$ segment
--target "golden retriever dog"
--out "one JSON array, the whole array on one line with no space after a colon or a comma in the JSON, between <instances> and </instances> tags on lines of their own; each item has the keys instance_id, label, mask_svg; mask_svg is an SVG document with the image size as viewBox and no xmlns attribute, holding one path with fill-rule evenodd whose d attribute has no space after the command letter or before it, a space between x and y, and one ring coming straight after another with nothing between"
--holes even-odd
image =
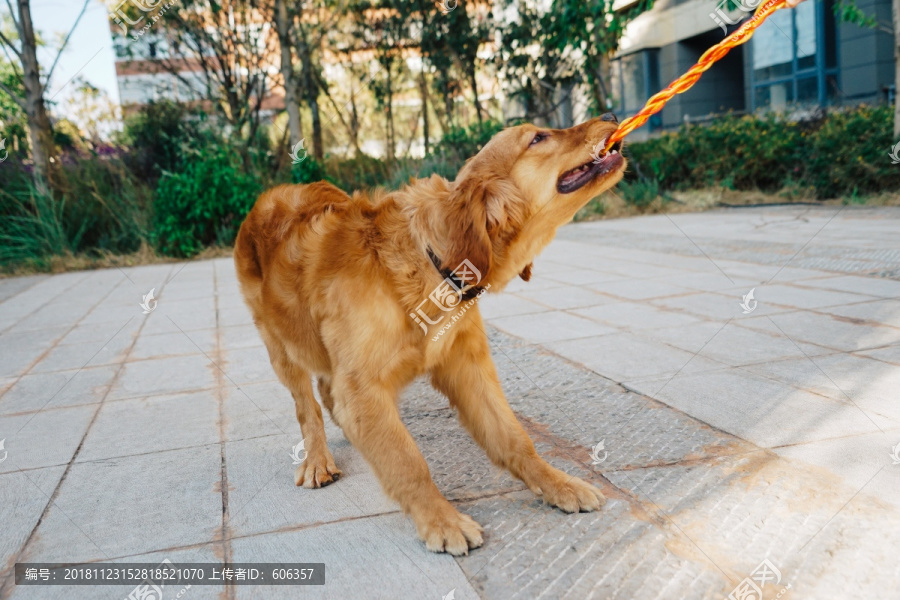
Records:
<instances>
[{"instance_id":1,"label":"golden retriever dog","mask_svg":"<svg viewBox=\"0 0 900 600\"><path fill-rule=\"evenodd\" d=\"M400 391L424 373L457 411L460 422L496 465L506 469L545 501L569 513L597 510L605 500L598 488L553 467L541 458L504 397L475 297L485 291L499 292L517 275L528 281L533 259L584 204L620 181L626 165L618 144L606 154L605 141L618 126L614 115L608 114L569 129L555 130L526 125L504 129L463 166L453 183L437 176L412 182L399 191L347 194L327 182L280 186L263 193L239 230L234 255L241 289L269 354L274 371L293 396L308 458L296 470L295 483L311 489L330 484L342 474L327 446L322 414L310 378L316 376L321 400L333 419L374 470L385 492L411 517L428 550L461 555L482 544L482 527L447 501L431 479L428 466L401 419L397 404Z\"/></svg>"}]
</instances>

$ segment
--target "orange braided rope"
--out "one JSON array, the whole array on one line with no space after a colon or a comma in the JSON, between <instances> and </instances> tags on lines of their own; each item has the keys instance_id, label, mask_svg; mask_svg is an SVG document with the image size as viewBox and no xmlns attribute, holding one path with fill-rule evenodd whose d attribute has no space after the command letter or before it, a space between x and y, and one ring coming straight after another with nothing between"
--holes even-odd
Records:
<instances>
[{"instance_id":1,"label":"orange braided rope","mask_svg":"<svg viewBox=\"0 0 900 600\"><path fill-rule=\"evenodd\" d=\"M733 47L743 44L751 38L756 28L771 14L785 5L785 0L769 0L758 8L753 17L721 42L707 50L690 70L674 81L665 89L651 97L637 114L624 120L608 140L606 150L609 151L615 143L621 140L635 129L641 126L654 114L660 111L664 106L674 95L685 92L697 82L703 73L707 70L717 61L726 55Z\"/></svg>"}]
</instances>

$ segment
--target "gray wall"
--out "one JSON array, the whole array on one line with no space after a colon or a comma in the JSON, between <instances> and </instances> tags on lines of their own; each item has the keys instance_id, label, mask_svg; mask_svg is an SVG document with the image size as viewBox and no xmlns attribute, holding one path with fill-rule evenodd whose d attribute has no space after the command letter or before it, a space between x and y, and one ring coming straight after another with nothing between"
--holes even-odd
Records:
<instances>
[{"instance_id":1,"label":"gray wall","mask_svg":"<svg viewBox=\"0 0 900 600\"><path fill-rule=\"evenodd\" d=\"M839 86L843 94L843 101L848 103L869 102L883 102L887 99L881 87L892 85L894 81L893 36L887 33L843 23L838 25L839 35L838 53L839 75ZM892 22L891 3L887 0L859 0L857 4L867 14L874 16L889 27Z\"/></svg>"}]
</instances>

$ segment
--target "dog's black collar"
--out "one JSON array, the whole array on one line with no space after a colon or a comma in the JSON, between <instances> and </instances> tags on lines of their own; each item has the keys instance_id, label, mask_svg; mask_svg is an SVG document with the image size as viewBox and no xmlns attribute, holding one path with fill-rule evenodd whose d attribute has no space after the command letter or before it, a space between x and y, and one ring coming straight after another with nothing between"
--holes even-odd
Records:
<instances>
[{"instance_id":1,"label":"dog's black collar","mask_svg":"<svg viewBox=\"0 0 900 600\"><path fill-rule=\"evenodd\" d=\"M484 288L481 286L473 286L466 288L466 283L457 278L451 269L446 268L442 268L442 261L433 251L430 247L427 247L427 253L433 265L439 273L457 289L461 292L461 301L467 301L479 295Z\"/></svg>"}]
</instances>

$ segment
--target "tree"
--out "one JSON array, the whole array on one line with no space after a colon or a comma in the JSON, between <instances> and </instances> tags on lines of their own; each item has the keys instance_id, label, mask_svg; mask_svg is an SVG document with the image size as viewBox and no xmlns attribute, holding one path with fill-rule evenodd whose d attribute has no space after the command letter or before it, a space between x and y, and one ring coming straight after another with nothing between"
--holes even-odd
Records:
<instances>
[{"instance_id":1,"label":"tree","mask_svg":"<svg viewBox=\"0 0 900 600\"><path fill-rule=\"evenodd\" d=\"M292 144L299 142L303 137L299 101L302 92L299 88L294 68L293 47L292 33L294 20L297 16L297 4L292 2L289 9L287 0L275 0L275 9L274 14L280 49L280 67L285 93L285 102L288 115L290 136Z\"/></svg>"},{"instance_id":2,"label":"tree","mask_svg":"<svg viewBox=\"0 0 900 600\"><path fill-rule=\"evenodd\" d=\"M277 82L278 35L270 25L274 20L274 0L180 0L173 7L157 12L153 19L158 30L152 31L148 40L163 40L161 55L152 63L181 82L185 91L210 105L234 130L245 134L244 150L255 140L260 124L260 109ZM129 43L129 51L146 52L140 44Z\"/></svg>"},{"instance_id":3,"label":"tree","mask_svg":"<svg viewBox=\"0 0 900 600\"><path fill-rule=\"evenodd\" d=\"M591 102L591 110L595 115L608 110L609 88L609 60L615 52L627 24L640 14L652 8L652 0L641 0L623 10L614 10L614 0L599 0L595 2L582 2L578 0L554 0L545 11L541 2L533 0L520 0L517 17L504 24L501 31L501 42L497 57L502 76L525 107L525 118L548 121L556 112L562 102L566 101L574 86L584 84L587 88Z\"/></svg>"},{"instance_id":4,"label":"tree","mask_svg":"<svg viewBox=\"0 0 900 600\"><path fill-rule=\"evenodd\" d=\"M52 160L56 153L52 126L45 101L46 85L50 80L61 56L68 43L72 33L78 25L88 6L89 0L85 1L72 27L64 39L51 67L43 79L37 56L38 41L35 34L31 14L30 0L18 0L15 10L10 0L5 0L15 33L5 32L0 26L0 47L12 66L15 80L12 85L0 80L0 88L26 113L28 124L28 135L34 167L34 177L36 188L47 193L53 183Z\"/></svg>"}]
</instances>

